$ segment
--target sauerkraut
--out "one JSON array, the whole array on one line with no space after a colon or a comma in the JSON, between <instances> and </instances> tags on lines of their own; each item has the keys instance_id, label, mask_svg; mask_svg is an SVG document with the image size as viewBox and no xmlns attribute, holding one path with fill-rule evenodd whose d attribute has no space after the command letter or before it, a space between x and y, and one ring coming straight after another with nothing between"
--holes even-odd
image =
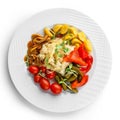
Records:
<instances>
[{"instance_id":1,"label":"sauerkraut","mask_svg":"<svg viewBox=\"0 0 120 120\"><path fill-rule=\"evenodd\" d=\"M40 59L45 61L45 64L47 68L57 72L63 75L65 74L65 71L66 67L71 63L63 61L63 57L66 55L67 55L72 51L74 50L74 46L64 44L64 41L62 39L58 38L55 39L50 41L44 44L43 45L41 51L40 49L40 53L39 55Z\"/></svg>"}]
</instances>

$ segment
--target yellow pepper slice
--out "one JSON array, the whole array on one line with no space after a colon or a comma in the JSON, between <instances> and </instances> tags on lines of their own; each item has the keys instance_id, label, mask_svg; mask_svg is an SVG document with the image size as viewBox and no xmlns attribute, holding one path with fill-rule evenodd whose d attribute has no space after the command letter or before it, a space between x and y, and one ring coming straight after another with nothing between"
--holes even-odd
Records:
<instances>
[{"instance_id":1,"label":"yellow pepper slice","mask_svg":"<svg viewBox=\"0 0 120 120\"><path fill-rule=\"evenodd\" d=\"M87 38L84 32L79 32L78 34L78 38L82 41L84 42Z\"/></svg>"},{"instance_id":2,"label":"yellow pepper slice","mask_svg":"<svg viewBox=\"0 0 120 120\"><path fill-rule=\"evenodd\" d=\"M84 42L85 49L89 52L93 51L92 50L92 45L89 39L86 39Z\"/></svg>"},{"instance_id":3,"label":"yellow pepper slice","mask_svg":"<svg viewBox=\"0 0 120 120\"><path fill-rule=\"evenodd\" d=\"M80 44L76 43L75 46L79 48L80 46Z\"/></svg>"},{"instance_id":4,"label":"yellow pepper slice","mask_svg":"<svg viewBox=\"0 0 120 120\"><path fill-rule=\"evenodd\" d=\"M70 40L74 38L75 36L71 33L69 33L65 35L63 39L66 40Z\"/></svg>"},{"instance_id":5,"label":"yellow pepper slice","mask_svg":"<svg viewBox=\"0 0 120 120\"><path fill-rule=\"evenodd\" d=\"M61 28L60 33L62 34L66 34L68 30L69 26L66 24L64 24Z\"/></svg>"},{"instance_id":6,"label":"yellow pepper slice","mask_svg":"<svg viewBox=\"0 0 120 120\"><path fill-rule=\"evenodd\" d=\"M50 31L49 28L44 28L44 33L50 37L54 36L53 35Z\"/></svg>"},{"instance_id":7,"label":"yellow pepper slice","mask_svg":"<svg viewBox=\"0 0 120 120\"><path fill-rule=\"evenodd\" d=\"M69 27L70 32L74 34L76 37L77 35L77 29L74 27Z\"/></svg>"},{"instance_id":8,"label":"yellow pepper slice","mask_svg":"<svg viewBox=\"0 0 120 120\"><path fill-rule=\"evenodd\" d=\"M75 38L74 39L73 38L71 42L74 46L74 44L82 44L82 43L79 39Z\"/></svg>"},{"instance_id":9,"label":"yellow pepper slice","mask_svg":"<svg viewBox=\"0 0 120 120\"><path fill-rule=\"evenodd\" d=\"M53 27L53 31L56 33L61 29L62 25L61 24L57 24Z\"/></svg>"}]
</instances>

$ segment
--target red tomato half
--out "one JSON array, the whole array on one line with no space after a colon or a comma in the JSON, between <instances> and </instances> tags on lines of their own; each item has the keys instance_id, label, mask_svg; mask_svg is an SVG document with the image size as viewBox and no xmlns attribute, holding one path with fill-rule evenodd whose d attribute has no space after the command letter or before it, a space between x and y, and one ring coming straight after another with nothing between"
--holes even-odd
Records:
<instances>
[{"instance_id":1,"label":"red tomato half","mask_svg":"<svg viewBox=\"0 0 120 120\"><path fill-rule=\"evenodd\" d=\"M50 83L47 79L43 78L40 80L40 87L44 90L48 90L50 87Z\"/></svg>"},{"instance_id":2,"label":"red tomato half","mask_svg":"<svg viewBox=\"0 0 120 120\"><path fill-rule=\"evenodd\" d=\"M39 68L36 66L31 65L31 66L28 67L28 71L33 74L37 74L39 72Z\"/></svg>"},{"instance_id":3,"label":"red tomato half","mask_svg":"<svg viewBox=\"0 0 120 120\"><path fill-rule=\"evenodd\" d=\"M51 86L51 91L55 94L60 94L62 91L62 87L57 83L53 83Z\"/></svg>"}]
</instances>

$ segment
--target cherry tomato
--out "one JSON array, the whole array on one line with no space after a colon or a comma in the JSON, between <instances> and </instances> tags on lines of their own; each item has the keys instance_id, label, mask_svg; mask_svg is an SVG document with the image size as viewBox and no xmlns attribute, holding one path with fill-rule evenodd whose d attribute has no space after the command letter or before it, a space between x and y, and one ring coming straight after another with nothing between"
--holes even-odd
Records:
<instances>
[{"instance_id":1,"label":"cherry tomato","mask_svg":"<svg viewBox=\"0 0 120 120\"><path fill-rule=\"evenodd\" d=\"M28 71L33 74L37 74L39 72L39 68L36 66L31 65L31 66L28 67Z\"/></svg>"},{"instance_id":2,"label":"cherry tomato","mask_svg":"<svg viewBox=\"0 0 120 120\"><path fill-rule=\"evenodd\" d=\"M46 71L46 67L42 66L41 65L40 69L44 74Z\"/></svg>"},{"instance_id":3,"label":"cherry tomato","mask_svg":"<svg viewBox=\"0 0 120 120\"><path fill-rule=\"evenodd\" d=\"M35 75L34 77L34 81L35 83L39 83L42 78L43 77L39 75Z\"/></svg>"},{"instance_id":4,"label":"cherry tomato","mask_svg":"<svg viewBox=\"0 0 120 120\"><path fill-rule=\"evenodd\" d=\"M62 91L62 87L57 83L53 83L51 86L51 91L55 94L60 94Z\"/></svg>"},{"instance_id":5,"label":"cherry tomato","mask_svg":"<svg viewBox=\"0 0 120 120\"><path fill-rule=\"evenodd\" d=\"M50 83L47 79L43 78L40 80L40 87L44 90L48 90L50 87Z\"/></svg>"},{"instance_id":6,"label":"cherry tomato","mask_svg":"<svg viewBox=\"0 0 120 120\"><path fill-rule=\"evenodd\" d=\"M55 77L56 73L54 71L48 70L47 69L46 74L47 78L52 79Z\"/></svg>"}]
</instances>

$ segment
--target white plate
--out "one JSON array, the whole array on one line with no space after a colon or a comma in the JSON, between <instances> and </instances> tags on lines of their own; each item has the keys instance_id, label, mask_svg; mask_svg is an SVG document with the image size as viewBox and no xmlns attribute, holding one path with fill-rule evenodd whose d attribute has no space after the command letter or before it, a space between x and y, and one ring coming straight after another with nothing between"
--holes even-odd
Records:
<instances>
[{"instance_id":1,"label":"white plate","mask_svg":"<svg viewBox=\"0 0 120 120\"><path fill-rule=\"evenodd\" d=\"M29 102L35 106L39 108L47 111L56 112L68 112L77 110L82 108L92 103L103 89L107 81L110 74L111 64L111 56L110 47L108 42L103 32L99 26L91 19L87 16L77 11L69 9L63 9L57 8L59 9L52 9L41 12L39 14L35 15L31 18L25 22L17 29L9 47L8 60L8 64L9 70L13 83L20 94ZM30 40L31 34L36 33L39 31L42 31L44 27L49 26L50 26L57 23L66 23L77 27L85 32L91 41L93 45L94 50L93 53L94 59L94 63L91 71L89 74L90 77L88 83L80 89L78 94L62 93L61 95L55 96L45 92L41 91L39 87L34 84L32 77L28 74L25 63L24 64L23 58L26 53L27 49L26 45L27 45L28 40Z\"/></svg>"}]
</instances>

